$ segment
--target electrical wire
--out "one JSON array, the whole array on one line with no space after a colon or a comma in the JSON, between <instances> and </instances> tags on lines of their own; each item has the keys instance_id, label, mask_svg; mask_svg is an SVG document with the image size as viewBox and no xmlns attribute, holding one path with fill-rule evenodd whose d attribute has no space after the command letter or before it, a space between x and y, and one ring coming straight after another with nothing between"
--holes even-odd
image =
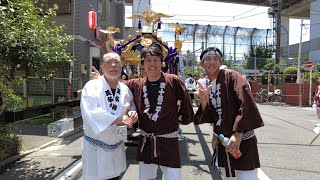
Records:
<instances>
[{"instance_id":1,"label":"electrical wire","mask_svg":"<svg viewBox=\"0 0 320 180\"><path fill-rule=\"evenodd\" d=\"M174 21L195 21L210 22L231 22L239 20L248 18L256 16L262 14L267 13L267 11L259 13L257 13L252 15L239 18L234 18L230 20L221 21L209 20L193 19L194 20L190 19L177 19L169 18L171 19L165 18L163 19L166 19Z\"/></svg>"},{"instance_id":2,"label":"electrical wire","mask_svg":"<svg viewBox=\"0 0 320 180\"><path fill-rule=\"evenodd\" d=\"M259 6L257 7L255 7L242 13L236 15L228 16L222 16L206 15L189 15L177 14L173 14L173 16L179 15L180 16L201 16L216 17L234 17L232 18L238 17L253 11L261 7L259 7L260 5L261 6L270 1L267 0L263 2L262 2L255 6ZM167 3L151 3L154 4L167 5Z\"/></svg>"}]
</instances>

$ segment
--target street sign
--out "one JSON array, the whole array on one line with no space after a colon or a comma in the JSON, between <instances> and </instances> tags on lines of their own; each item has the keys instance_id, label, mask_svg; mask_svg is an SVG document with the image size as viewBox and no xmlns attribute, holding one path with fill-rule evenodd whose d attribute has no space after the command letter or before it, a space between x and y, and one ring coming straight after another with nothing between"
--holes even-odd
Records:
<instances>
[{"instance_id":1,"label":"street sign","mask_svg":"<svg viewBox=\"0 0 320 180\"><path fill-rule=\"evenodd\" d=\"M305 64L307 68L311 68L313 64L312 61L308 61L306 62L305 63Z\"/></svg>"}]
</instances>

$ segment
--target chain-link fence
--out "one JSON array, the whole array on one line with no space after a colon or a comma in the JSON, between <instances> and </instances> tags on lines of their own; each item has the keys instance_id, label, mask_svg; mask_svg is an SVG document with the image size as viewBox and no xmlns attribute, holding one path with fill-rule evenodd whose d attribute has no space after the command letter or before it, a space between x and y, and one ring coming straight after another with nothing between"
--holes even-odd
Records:
<instances>
[{"instance_id":1,"label":"chain-link fence","mask_svg":"<svg viewBox=\"0 0 320 180\"><path fill-rule=\"evenodd\" d=\"M77 91L82 89L82 79L72 79L69 82L69 78L54 78L47 80L42 80L36 77L28 77L23 79L23 82L13 88L16 93L23 99L23 107L29 107L41 105L54 103L66 101L77 97Z\"/></svg>"},{"instance_id":2,"label":"chain-link fence","mask_svg":"<svg viewBox=\"0 0 320 180\"><path fill-rule=\"evenodd\" d=\"M209 25L187 24L180 24L181 27L186 27L186 29L178 38L183 41L182 52L183 55L191 54L193 56L188 56L186 61L199 61L199 57L202 50L205 48L214 46L218 48L222 51L224 56L224 60L228 61L232 61L232 64L238 66L242 66L244 58L244 53L247 53L248 49L255 46L263 44L267 47L268 46L272 46L273 40L272 31L269 29L263 29L251 28L239 27L223 26ZM161 27L158 31L158 36L160 36L167 41L170 46L174 46L174 42L177 37L175 34L175 28L171 24L163 23Z\"/></svg>"}]
</instances>

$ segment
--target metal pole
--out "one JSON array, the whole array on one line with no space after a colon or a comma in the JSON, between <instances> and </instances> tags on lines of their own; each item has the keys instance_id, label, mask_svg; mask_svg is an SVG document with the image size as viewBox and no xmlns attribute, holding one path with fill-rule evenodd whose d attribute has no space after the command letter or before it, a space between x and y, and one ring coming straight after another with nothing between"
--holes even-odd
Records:
<instances>
[{"instance_id":1,"label":"metal pole","mask_svg":"<svg viewBox=\"0 0 320 180\"><path fill-rule=\"evenodd\" d=\"M195 36L198 25L199 24L195 24L194 30L193 33L193 50L192 65L192 75L194 75L194 65L196 61L195 52L196 51L195 48L195 41L196 37Z\"/></svg>"},{"instance_id":2,"label":"metal pole","mask_svg":"<svg viewBox=\"0 0 320 180\"><path fill-rule=\"evenodd\" d=\"M270 77L270 71L269 69L268 78L268 83L267 88L267 92L268 102L269 100L269 92L271 80Z\"/></svg>"},{"instance_id":3,"label":"metal pole","mask_svg":"<svg viewBox=\"0 0 320 180\"><path fill-rule=\"evenodd\" d=\"M54 79L52 79L52 103L55 103L55 97L54 99L55 95L55 86Z\"/></svg>"},{"instance_id":4,"label":"metal pole","mask_svg":"<svg viewBox=\"0 0 320 180\"><path fill-rule=\"evenodd\" d=\"M257 67L256 57L256 55L254 58L254 68L256 71Z\"/></svg>"},{"instance_id":5,"label":"metal pole","mask_svg":"<svg viewBox=\"0 0 320 180\"><path fill-rule=\"evenodd\" d=\"M312 102L311 98L312 84L312 66L310 69L310 80L309 87L310 85L309 90L309 105L313 105L311 104Z\"/></svg>"},{"instance_id":6,"label":"metal pole","mask_svg":"<svg viewBox=\"0 0 320 180\"><path fill-rule=\"evenodd\" d=\"M297 75L297 81L299 84L299 106L302 106L302 99L301 84L300 66L302 65L300 65L301 61L301 55L302 41L302 37L303 23L303 19L301 19L301 23L300 38L299 48L298 55L298 60Z\"/></svg>"},{"instance_id":7,"label":"metal pole","mask_svg":"<svg viewBox=\"0 0 320 180\"><path fill-rule=\"evenodd\" d=\"M283 25L282 28L286 31L287 35L287 56L286 65L289 66L289 59L290 52L289 48L290 50L289 45L289 33L285 27Z\"/></svg>"}]
</instances>

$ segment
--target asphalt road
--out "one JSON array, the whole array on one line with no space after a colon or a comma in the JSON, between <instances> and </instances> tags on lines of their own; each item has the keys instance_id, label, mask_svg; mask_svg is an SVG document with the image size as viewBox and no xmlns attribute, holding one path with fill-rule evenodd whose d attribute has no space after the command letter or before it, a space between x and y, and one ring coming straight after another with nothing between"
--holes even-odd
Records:
<instances>
[{"instance_id":1,"label":"asphalt road","mask_svg":"<svg viewBox=\"0 0 320 180\"><path fill-rule=\"evenodd\" d=\"M300 180L304 179L313 180L320 180L320 137L311 145L308 144L316 135L312 130L317 120L315 113L311 108L306 108L282 106L258 105L264 121L265 126L256 130L262 171L271 179L276 180ZM82 179L81 154L81 149L82 139L79 134L59 142L51 146L29 155L22 159L0 176L0 179L66 179ZM212 151L210 142L212 134L210 125L206 124L198 126L191 124L182 128L186 138L179 140L181 152L183 179L190 180L203 179L220 179L218 171L213 169L210 165ZM128 168L121 179L126 180L138 179L138 165L135 160L136 152L136 146L127 146L127 162ZM164 179L160 171L158 173L158 179Z\"/></svg>"}]
</instances>

